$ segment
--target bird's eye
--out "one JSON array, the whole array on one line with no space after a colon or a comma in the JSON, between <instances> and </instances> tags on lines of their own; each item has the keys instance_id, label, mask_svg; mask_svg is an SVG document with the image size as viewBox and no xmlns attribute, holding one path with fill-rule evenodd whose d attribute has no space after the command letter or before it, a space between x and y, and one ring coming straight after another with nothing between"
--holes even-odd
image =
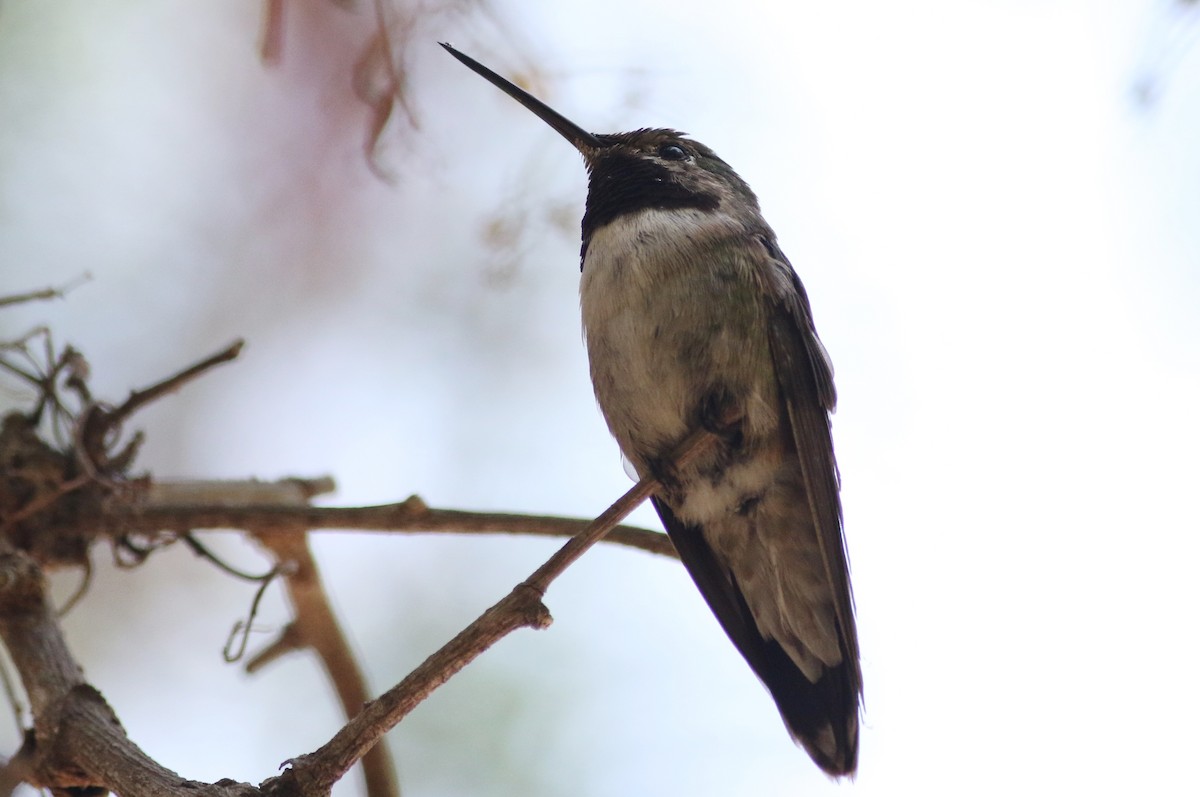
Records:
<instances>
[{"instance_id":1,"label":"bird's eye","mask_svg":"<svg viewBox=\"0 0 1200 797\"><path fill-rule=\"evenodd\" d=\"M660 146L658 152L659 156L665 160L677 161L681 161L688 158L688 153L682 146L672 143L667 143Z\"/></svg>"}]
</instances>

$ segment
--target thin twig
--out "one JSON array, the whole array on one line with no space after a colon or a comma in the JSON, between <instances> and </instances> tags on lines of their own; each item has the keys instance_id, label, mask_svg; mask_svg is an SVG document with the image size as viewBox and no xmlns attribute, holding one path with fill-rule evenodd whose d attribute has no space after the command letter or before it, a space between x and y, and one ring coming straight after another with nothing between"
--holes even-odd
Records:
<instances>
[{"instance_id":1,"label":"thin twig","mask_svg":"<svg viewBox=\"0 0 1200 797\"><path fill-rule=\"evenodd\" d=\"M282 60L285 24L285 5L283 0L266 0L263 5L263 20L260 39L260 58L268 67L278 65Z\"/></svg>"},{"instance_id":2,"label":"thin twig","mask_svg":"<svg viewBox=\"0 0 1200 797\"><path fill-rule=\"evenodd\" d=\"M274 578L279 575L282 565L277 565L262 579L253 599L246 619L237 621L231 631L223 650L223 656L226 662L233 663L241 659L245 652L254 621L256 619L261 601Z\"/></svg>"},{"instance_id":3,"label":"thin twig","mask_svg":"<svg viewBox=\"0 0 1200 797\"><path fill-rule=\"evenodd\" d=\"M270 582L277 574L277 568L273 568L265 574L253 574L236 568L223 560L196 539L193 534L184 534L181 538L194 554L210 562L224 572L241 580L261 583Z\"/></svg>"},{"instance_id":4,"label":"thin twig","mask_svg":"<svg viewBox=\"0 0 1200 797\"><path fill-rule=\"evenodd\" d=\"M193 504L136 504L115 507L107 518L96 520L104 526L96 528L97 533L155 532L165 529L256 529L295 528L332 531L365 531L399 533L423 533L436 532L469 534L500 533L555 537L573 536L588 527L588 521L568 517L450 510L430 508L416 495L402 502L366 507L319 507L271 504L221 506L219 500ZM666 556L676 556L673 546L665 534L622 524L611 531L608 541Z\"/></svg>"},{"instance_id":5,"label":"thin twig","mask_svg":"<svg viewBox=\"0 0 1200 797\"><path fill-rule=\"evenodd\" d=\"M605 536L607 532L641 503L655 493L661 486L657 480L643 477L639 482L591 524L588 529L573 538L533 573L525 584L543 594L553 580L559 576L589 548ZM712 433L702 429L695 432L677 449L678 453L672 460L672 466L677 472L685 468L713 443L716 438Z\"/></svg>"},{"instance_id":6,"label":"thin twig","mask_svg":"<svg viewBox=\"0 0 1200 797\"><path fill-rule=\"evenodd\" d=\"M66 293L83 283L91 279L90 273L86 272L74 280L58 288L50 287L21 294L0 296L0 307L35 301L40 301L65 298Z\"/></svg>"},{"instance_id":7,"label":"thin twig","mask_svg":"<svg viewBox=\"0 0 1200 797\"><path fill-rule=\"evenodd\" d=\"M115 427L143 406L163 396L178 390L188 382L214 367L234 359L239 355L244 345L244 341L240 339L221 351L170 377L145 389L133 391L122 405L105 414L104 423L109 428Z\"/></svg>"},{"instance_id":8,"label":"thin twig","mask_svg":"<svg viewBox=\"0 0 1200 797\"><path fill-rule=\"evenodd\" d=\"M61 618L66 616L78 603L88 591L92 583L94 572L90 556L85 556L83 562L83 574L79 585L76 589L57 611L57 617Z\"/></svg>"},{"instance_id":9,"label":"thin twig","mask_svg":"<svg viewBox=\"0 0 1200 797\"><path fill-rule=\"evenodd\" d=\"M52 506L65 495L89 483L90 477L83 475L62 483L54 490L34 499L0 523L0 537L6 534L17 524L42 511Z\"/></svg>"},{"instance_id":10,"label":"thin twig","mask_svg":"<svg viewBox=\"0 0 1200 797\"><path fill-rule=\"evenodd\" d=\"M280 658L306 648L304 636L294 620L283 627L274 640L261 650L248 659L245 665L246 674L254 674ZM354 712L348 712L346 716L350 716Z\"/></svg>"}]
</instances>

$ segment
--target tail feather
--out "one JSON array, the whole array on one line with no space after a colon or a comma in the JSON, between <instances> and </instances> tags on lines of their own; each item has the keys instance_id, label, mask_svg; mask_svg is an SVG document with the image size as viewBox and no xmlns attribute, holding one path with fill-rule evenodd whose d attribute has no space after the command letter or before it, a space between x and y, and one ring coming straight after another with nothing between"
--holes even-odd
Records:
<instances>
[{"instance_id":1,"label":"tail feather","mask_svg":"<svg viewBox=\"0 0 1200 797\"><path fill-rule=\"evenodd\" d=\"M653 503L686 568L730 639L771 694L792 737L828 775L837 777L853 775L857 764L859 720L858 659L846 655L840 664L826 668L815 682L807 677L778 642L762 635L739 588L730 573L716 559L698 527L681 522L664 502L656 496Z\"/></svg>"}]
</instances>

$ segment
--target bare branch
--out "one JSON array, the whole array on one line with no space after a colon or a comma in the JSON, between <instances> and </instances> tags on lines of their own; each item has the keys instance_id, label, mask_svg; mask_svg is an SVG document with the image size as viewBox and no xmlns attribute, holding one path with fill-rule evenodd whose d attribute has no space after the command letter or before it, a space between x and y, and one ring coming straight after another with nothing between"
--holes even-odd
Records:
<instances>
[{"instance_id":1,"label":"bare branch","mask_svg":"<svg viewBox=\"0 0 1200 797\"><path fill-rule=\"evenodd\" d=\"M381 737L437 688L504 636L520 627L545 628L553 620L536 591L519 584L513 591L469 625L398 684L370 703L327 743L316 751L291 760L289 769L279 776L262 783L263 791L269 795L293 793L326 794L354 763L374 747Z\"/></svg>"},{"instance_id":2,"label":"bare branch","mask_svg":"<svg viewBox=\"0 0 1200 797\"><path fill-rule=\"evenodd\" d=\"M255 671L289 650L311 649L318 655L335 689L345 717L354 717L371 698L367 683L328 599L304 530L298 528L257 532L254 537L269 550L284 569L284 583L296 618L268 649L270 653L255 657L247 666L247 671ZM362 758L363 772L369 797L396 797L399 793L395 764L386 745L376 745Z\"/></svg>"},{"instance_id":3,"label":"bare branch","mask_svg":"<svg viewBox=\"0 0 1200 797\"><path fill-rule=\"evenodd\" d=\"M176 505L251 506L265 504L280 504L286 506L304 506L308 500L319 495L331 493L336 490L336 483L330 475L312 478L290 477L274 481L265 481L256 479L222 480L155 481L148 485L143 494L143 500L148 505Z\"/></svg>"},{"instance_id":4,"label":"bare branch","mask_svg":"<svg viewBox=\"0 0 1200 797\"><path fill-rule=\"evenodd\" d=\"M284 569L282 565L276 565L260 582L253 599L246 620L239 620L232 629L223 650L223 657L227 663L235 663L243 657L259 608L262 599L271 583Z\"/></svg>"},{"instance_id":5,"label":"bare branch","mask_svg":"<svg viewBox=\"0 0 1200 797\"><path fill-rule=\"evenodd\" d=\"M188 382L196 378L216 366L233 360L239 355L244 345L244 341L239 339L221 351L197 363L162 381L141 390L134 390L123 404L111 411L103 413L103 422L107 429L118 425L143 406L180 389Z\"/></svg>"},{"instance_id":6,"label":"bare branch","mask_svg":"<svg viewBox=\"0 0 1200 797\"><path fill-rule=\"evenodd\" d=\"M270 554L275 564L268 576L281 575L295 618L273 643L246 664L247 672L256 672L270 662L292 652L309 649L315 653L329 676L346 718L354 717L370 699L370 691L328 598L308 542L307 528L286 523L258 528L253 536ZM280 506L305 507L313 496L334 490L333 479L325 477L316 479L286 479L275 482L195 482L156 484L146 492L148 500L193 500L228 507L249 503L271 501ZM374 747L362 760L368 797L396 797L399 793L395 764L386 746ZM243 647L263 591L267 585L265 581L256 595L248 618L231 636L231 642L242 630L241 643ZM214 557L188 533L182 539L204 556L215 561ZM230 566L220 561L221 568L228 570ZM236 571L240 578L249 575Z\"/></svg>"},{"instance_id":7,"label":"bare branch","mask_svg":"<svg viewBox=\"0 0 1200 797\"><path fill-rule=\"evenodd\" d=\"M399 503L362 507L319 507L272 503L241 505L221 498L222 484L229 485L232 493L258 488L263 482L225 482L194 488L208 495L204 502L174 502L180 495L169 485L157 484L132 503L114 504L106 517L92 518L95 533L105 534L139 532L148 533L163 530L300 528L318 530L365 531L400 533L515 534L556 537L574 536L589 526L589 521L574 518L510 513L476 512L431 508L415 495ZM622 524L611 531L608 541L665 556L677 556L666 534Z\"/></svg>"},{"instance_id":8,"label":"bare branch","mask_svg":"<svg viewBox=\"0 0 1200 797\"><path fill-rule=\"evenodd\" d=\"M36 301L41 301L64 298L67 293L79 285L91 279L91 274L86 272L73 281L57 288L48 287L43 289L31 291L23 294L0 296L0 307Z\"/></svg>"},{"instance_id":9,"label":"bare branch","mask_svg":"<svg viewBox=\"0 0 1200 797\"><path fill-rule=\"evenodd\" d=\"M321 748L291 761L291 767L277 778L264 781L261 788L267 794L284 794L298 791L324 795L345 772L426 697L500 639L520 627L545 628L553 621L541 599L551 582L644 500L662 488L656 479L644 478L501 600L486 611L398 684L370 703ZM673 459L676 468L684 467L717 439L712 433L702 429L689 436Z\"/></svg>"},{"instance_id":10,"label":"bare branch","mask_svg":"<svg viewBox=\"0 0 1200 797\"><path fill-rule=\"evenodd\" d=\"M266 0L263 4L263 20L260 37L259 51L261 60L268 66L276 66L282 61L285 17L285 7L284 0Z\"/></svg>"},{"instance_id":11,"label":"bare branch","mask_svg":"<svg viewBox=\"0 0 1200 797\"><path fill-rule=\"evenodd\" d=\"M100 788L138 797L174 797L183 792L200 797L247 797L258 792L251 786L230 781L206 784L187 780L153 761L129 739L101 694L87 682L69 650L50 605L42 572L32 557L0 541L0 636L20 675L31 704L34 727L21 751L0 776L2 782L21 780L58 791L73 788Z\"/></svg>"}]
</instances>

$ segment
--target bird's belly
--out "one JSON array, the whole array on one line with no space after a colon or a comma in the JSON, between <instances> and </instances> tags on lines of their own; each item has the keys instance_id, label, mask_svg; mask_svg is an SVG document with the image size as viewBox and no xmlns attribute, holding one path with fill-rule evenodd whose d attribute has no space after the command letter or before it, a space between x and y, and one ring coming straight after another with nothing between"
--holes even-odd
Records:
<instances>
[{"instance_id":1,"label":"bird's belly","mask_svg":"<svg viewBox=\"0 0 1200 797\"><path fill-rule=\"evenodd\" d=\"M761 302L753 291L753 277L748 266L724 255L714 262L702 252L668 245L679 214L651 211L627 221L620 220L599 231L589 247L581 285L581 304L592 379L599 405L618 444L640 474L646 474L653 463L665 460L700 423L707 407L727 402L743 416L741 456L731 459L729 450L716 450L679 475L684 486L675 509L682 519L697 521L736 509L748 497L762 492L775 476L781 454L778 443L779 402Z\"/></svg>"}]
</instances>

